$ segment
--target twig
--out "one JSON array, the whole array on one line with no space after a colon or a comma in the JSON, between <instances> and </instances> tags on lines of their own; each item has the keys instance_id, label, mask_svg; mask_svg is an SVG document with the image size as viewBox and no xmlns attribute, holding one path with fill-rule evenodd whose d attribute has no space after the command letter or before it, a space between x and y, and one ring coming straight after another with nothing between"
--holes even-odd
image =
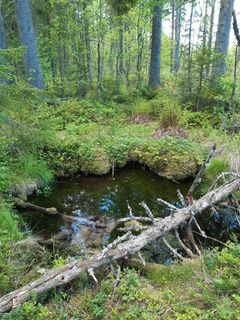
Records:
<instances>
[{"instance_id":1,"label":"twig","mask_svg":"<svg viewBox=\"0 0 240 320\"><path fill-rule=\"evenodd\" d=\"M215 238L213 238L209 236L205 235L207 236L203 238L206 238L212 240L221 244L227 247L229 247L227 244ZM202 236L202 234L196 231L193 231L194 233L199 235Z\"/></svg>"},{"instance_id":2,"label":"twig","mask_svg":"<svg viewBox=\"0 0 240 320\"><path fill-rule=\"evenodd\" d=\"M182 206L183 207L187 206L186 205L185 199L183 195L179 189L177 189L177 194L179 199Z\"/></svg>"},{"instance_id":3,"label":"twig","mask_svg":"<svg viewBox=\"0 0 240 320\"><path fill-rule=\"evenodd\" d=\"M132 210L132 208L130 206L128 200L127 202L128 209L129 211L129 215L130 217L134 217Z\"/></svg>"},{"instance_id":4,"label":"twig","mask_svg":"<svg viewBox=\"0 0 240 320\"><path fill-rule=\"evenodd\" d=\"M131 226L122 228L118 228L119 231L124 232L134 231L137 232L145 230L148 228L147 226L135 225Z\"/></svg>"},{"instance_id":5,"label":"twig","mask_svg":"<svg viewBox=\"0 0 240 320\"><path fill-rule=\"evenodd\" d=\"M96 277L95 276L94 272L92 268L89 268L88 271L89 275L92 277L96 284L98 283L98 281Z\"/></svg>"},{"instance_id":6,"label":"twig","mask_svg":"<svg viewBox=\"0 0 240 320\"><path fill-rule=\"evenodd\" d=\"M203 255L202 254L196 243L194 239L193 232L191 224L191 222L189 222L187 229L188 238L190 241L193 247L199 256Z\"/></svg>"},{"instance_id":7,"label":"twig","mask_svg":"<svg viewBox=\"0 0 240 320\"><path fill-rule=\"evenodd\" d=\"M134 217L128 217L119 219L117 222L117 224L124 223L130 221L148 222L152 222L152 219L148 217L140 217L142 216L137 217L133 216Z\"/></svg>"},{"instance_id":8,"label":"twig","mask_svg":"<svg viewBox=\"0 0 240 320\"><path fill-rule=\"evenodd\" d=\"M193 252L183 243L180 237L177 229L175 229L175 235L177 240L179 244L192 259L194 256Z\"/></svg>"},{"instance_id":9,"label":"twig","mask_svg":"<svg viewBox=\"0 0 240 320\"><path fill-rule=\"evenodd\" d=\"M124 242L132 238L133 237L131 231L128 232L124 235L120 237L119 237L111 243L105 248L104 248L101 253L103 258L109 251L110 250L116 248L116 246L123 242Z\"/></svg>"},{"instance_id":10,"label":"twig","mask_svg":"<svg viewBox=\"0 0 240 320\"><path fill-rule=\"evenodd\" d=\"M198 173L190 188L188 192L187 197L191 199L194 191L201 181L201 179L205 171L205 170L211 159L214 155L216 151L216 144L214 144L206 159ZM191 205L191 200L190 203Z\"/></svg>"},{"instance_id":11,"label":"twig","mask_svg":"<svg viewBox=\"0 0 240 320\"><path fill-rule=\"evenodd\" d=\"M146 262L142 255L140 251L138 253L138 257L139 257L144 267L146 266Z\"/></svg>"},{"instance_id":12,"label":"twig","mask_svg":"<svg viewBox=\"0 0 240 320\"><path fill-rule=\"evenodd\" d=\"M211 186L210 186L208 191L212 190L216 184L220 179L223 179L226 183L226 179L224 178L231 176L237 178L239 178L240 177L239 174L232 172L222 172L213 182Z\"/></svg>"},{"instance_id":13,"label":"twig","mask_svg":"<svg viewBox=\"0 0 240 320\"><path fill-rule=\"evenodd\" d=\"M169 207L171 210L171 211L175 211L179 209L175 206L171 204L160 198L159 199L158 197L157 202L162 203Z\"/></svg>"},{"instance_id":14,"label":"twig","mask_svg":"<svg viewBox=\"0 0 240 320\"><path fill-rule=\"evenodd\" d=\"M140 204L145 210L150 219L154 222L155 219L150 209L145 202L141 202Z\"/></svg>"},{"instance_id":15,"label":"twig","mask_svg":"<svg viewBox=\"0 0 240 320\"><path fill-rule=\"evenodd\" d=\"M182 254L181 256L176 250L176 249L173 248L168 242L165 238L166 237L162 237L163 241L166 246L173 254L173 255L177 257L181 260L183 260Z\"/></svg>"}]
</instances>

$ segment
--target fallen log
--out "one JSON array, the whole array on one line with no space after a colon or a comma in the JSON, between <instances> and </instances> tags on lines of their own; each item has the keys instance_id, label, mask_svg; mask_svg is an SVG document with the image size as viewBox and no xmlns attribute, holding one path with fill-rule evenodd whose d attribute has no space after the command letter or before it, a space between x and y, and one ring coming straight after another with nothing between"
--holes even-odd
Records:
<instances>
[{"instance_id":1,"label":"fallen log","mask_svg":"<svg viewBox=\"0 0 240 320\"><path fill-rule=\"evenodd\" d=\"M85 225L89 227L102 229L106 229L108 228L108 224L106 223L102 223L98 221L94 222L87 218L74 216L61 213L58 212L56 208L52 207L53 208L47 208L39 206L29 202L24 201L18 198L13 197L15 198L12 198L14 206L17 208L23 209L40 213L47 215L54 215L61 218L66 221L71 222L75 222L81 225Z\"/></svg>"},{"instance_id":2,"label":"fallen log","mask_svg":"<svg viewBox=\"0 0 240 320\"><path fill-rule=\"evenodd\" d=\"M32 294L37 295L48 291L53 288L66 284L76 278L81 274L85 272L89 272L89 274L93 274L93 270L97 269L123 257L137 253L150 242L163 236L168 232L175 229L181 224L226 198L240 188L240 178L237 178L212 191L207 194L187 207L177 210L169 216L163 219L155 219L152 226L137 236L127 234L123 236L122 241L125 240L125 242L120 242L120 238L116 240L101 252L94 255L83 260L76 260L57 269L50 269L45 275L21 288L14 291L0 298L0 315L12 309L17 307L22 303L30 299Z\"/></svg>"}]
</instances>

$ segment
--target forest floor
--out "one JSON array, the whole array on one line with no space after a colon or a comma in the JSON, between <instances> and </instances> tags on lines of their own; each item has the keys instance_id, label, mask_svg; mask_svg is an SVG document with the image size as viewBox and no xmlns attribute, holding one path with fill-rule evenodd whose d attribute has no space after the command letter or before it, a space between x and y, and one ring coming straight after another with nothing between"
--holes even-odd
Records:
<instances>
[{"instance_id":1,"label":"forest floor","mask_svg":"<svg viewBox=\"0 0 240 320\"><path fill-rule=\"evenodd\" d=\"M146 166L156 173L173 180L180 180L195 175L213 144L217 144L217 154L207 169L201 187L204 192L217 175L224 171L237 170L239 166L240 134L231 134L219 128L222 120L219 116L206 112L194 112L181 108L173 102L164 102L157 97L150 101L142 98L123 101L98 101L73 99L64 101L44 100L36 93L25 87L18 89L13 86L10 92L4 92L0 112L1 131L0 136L1 157L0 162L0 191L4 195L0 203L0 246L0 296L38 277L39 269L59 266L66 262L67 257L57 252L51 252L39 245L32 235L21 231L22 222L11 207L11 200L5 196L13 191L24 199L39 187L43 188L42 192L48 190L56 177L63 176L72 176L78 173L103 175L119 167L124 167L129 161L135 161ZM239 277L237 271L240 264L239 256L240 247L229 243L223 251L207 251L202 258L176 263L169 267L149 263L145 269L136 264L135 272L131 265L122 273L120 285L114 288L111 270L101 270L98 276L103 281L96 286L86 277L80 279L67 288L52 291L50 295L42 297L37 304L34 299L3 318L10 319L95 319L240 319ZM32 186L34 181L36 188Z\"/></svg>"}]
</instances>

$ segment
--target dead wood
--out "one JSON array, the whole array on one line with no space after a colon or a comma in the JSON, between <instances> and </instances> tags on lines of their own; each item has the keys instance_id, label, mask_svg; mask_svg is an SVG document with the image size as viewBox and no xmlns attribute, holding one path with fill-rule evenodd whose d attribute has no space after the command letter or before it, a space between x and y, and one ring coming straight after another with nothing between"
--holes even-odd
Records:
<instances>
[{"instance_id":1,"label":"dead wood","mask_svg":"<svg viewBox=\"0 0 240 320\"><path fill-rule=\"evenodd\" d=\"M94 222L87 218L68 215L67 214L59 213L56 208L47 208L39 206L29 202L26 202L18 198L13 198L14 206L17 208L23 209L48 215L55 215L59 217L60 217L66 221L71 222L75 222L81 225L81 224L90 227L102 229L108 229L109 224L108 223L104 223L98 222L99 221Z\"/></svg>"},{"instance_id":2,"label":"dead wood","mask_svg":"<svg viewBox=\"0 0 240 320\"><path fill-rule=\"evenodd\" d=\"M21 288L18 289L0 298L0 315L12 309L17 307L22 303L30 299L33 293L37 295L48 291L53 288L69 283L83 273L88 271L93 277L95 269L105 266L121 258L138 253L141 249L151 242L163 236L168 232L175 229L181 224L191 219L191 217L201 213L215 204L221 201L233 193L240 188L240 178L237 178L208 193L204 196L187 207L175 211L172 215L162 219L155 219L155 223L145 230L138 236L134 236L130 233L128 233L121 238L116 240L101 252L81 260L76 260L57 269L50 269L45 275Z\"/></svg>"}]
</instances>

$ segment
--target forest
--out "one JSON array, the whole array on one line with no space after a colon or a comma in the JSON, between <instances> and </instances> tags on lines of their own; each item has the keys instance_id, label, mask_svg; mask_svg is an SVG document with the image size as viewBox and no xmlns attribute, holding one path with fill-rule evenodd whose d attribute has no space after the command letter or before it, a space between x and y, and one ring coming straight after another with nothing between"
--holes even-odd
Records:
<instances>
[{"instance_id":1,"label":"forest","mask_svg":"<svg viewBox=\"0 0 240 320\"><path fill-rule=\"evenodd\" d=\"M240 4L237 0L0 0L0 318L4 320L136 320L240 320L240 128Z\"/></svg>"}]
</instances>

